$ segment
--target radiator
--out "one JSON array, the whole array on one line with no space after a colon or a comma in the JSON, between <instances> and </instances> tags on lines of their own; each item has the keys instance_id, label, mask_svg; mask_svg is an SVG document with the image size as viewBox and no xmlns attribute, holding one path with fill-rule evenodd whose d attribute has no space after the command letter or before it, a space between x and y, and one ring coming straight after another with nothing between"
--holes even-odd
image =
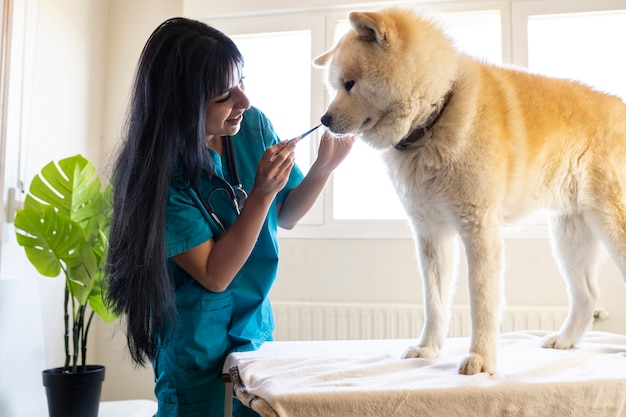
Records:
<instances>
[{"instance_id":1,"label":"radiator","mask_svg":"<svg viewBox=\"0 0 626 417\"><path fill-rule=\"evenodd\" d=\"M273 302L273 308L276 324L274 335L275 340L344 340L414 338L419 337L423 321L423 307L415 304L373 304ZM509 307L503 311L501 321L501 332L523 330L558 330L567 315L567 307L525 306L527 307ZM471 332L471 320L469 306L454 306L452 310L449 333L449 337L460 337L469 336Z\"/></svg>"}]
</instances>

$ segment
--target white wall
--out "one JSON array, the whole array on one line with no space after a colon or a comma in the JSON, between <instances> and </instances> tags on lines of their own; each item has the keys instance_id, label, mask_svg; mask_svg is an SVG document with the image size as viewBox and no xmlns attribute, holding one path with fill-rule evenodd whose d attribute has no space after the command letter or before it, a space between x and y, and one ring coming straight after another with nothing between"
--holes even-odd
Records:
<instances>
[{"instance_id":1,"label":"white wall","mask_svg":"<svg viewBox=\"0 0 626 417\"><path fill-rule=\"evenodd\" d=\"M280 241L281 257L278 280L272 291L272 300L289 301L295 300L308 301L382 303L422 303L422 292L412 240L397 239L391 240L286 240ZM508 239L506 243L505 269L505 293L508 305L566 306L567 302L566 288L550 252L550 243L544 239ZM626 333L626 309L624 303L626 292L619 274L611 260L607 259L600 273L600 284L603 290L600 305L611 313L611 320L595 325L593 329ZM455 299L456 304L469 305L466 275L468 269L462 255L459 265L459 277Z\"/></svg>"}]
</instances>

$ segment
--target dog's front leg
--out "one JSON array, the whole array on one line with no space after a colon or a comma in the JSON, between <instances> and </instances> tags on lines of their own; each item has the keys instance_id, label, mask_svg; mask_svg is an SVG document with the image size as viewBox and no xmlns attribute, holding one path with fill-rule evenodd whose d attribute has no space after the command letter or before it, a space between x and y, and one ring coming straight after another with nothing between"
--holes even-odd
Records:
<instances>
[{"instance_id":1,"label":"dog's front leg","mask_svg":"<svg viewBox=\"0 0 626 417\"><path fill-rule=\"evenodd\" d=\"M452 296L452 289L456 275L456 260L458 248L454 238L454 232L450 230L440 230L435 233L425 233L416 228L416 248L422 277L424 297L424 322L420 339L417 345L409 347L403 354L403 358L434 358L438 356L448 331Z\"/></svg>"},{"instance_id":2,"label":"dog's front leg","mask_svg":"<svg viewBox=\"0 0 626 417\"><path fill-rule=\"evenodd\" d=\"M470 300L472 321L472 333L470 351L469 355L461 362L459 370L461 374L471 375L481 372L494 373L496 365L497 341L499 330L501 299L502 244L499 227L474 227L472 231L463 236L468 263Z\"/></svg>"}]
</instances>

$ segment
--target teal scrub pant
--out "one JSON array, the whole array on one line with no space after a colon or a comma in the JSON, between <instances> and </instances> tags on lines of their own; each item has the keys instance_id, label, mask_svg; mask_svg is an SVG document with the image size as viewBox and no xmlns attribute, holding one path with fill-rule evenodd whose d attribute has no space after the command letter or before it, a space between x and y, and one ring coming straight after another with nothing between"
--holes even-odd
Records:
<instances>
[{"instance_id":1,"label":"teal scrub pant","mask_svg":"<svg viewBox=\"0 0 626 417\"><path fill-rule=\"evenodd\" d=\"M182 390L178 389L175 396L164 396L163 400L159 399L156 417L224 417L225 383L219 378L215 378L205 387L199 389L187 390ZM259 417L259 414L249 408L244 406L239 400L233 397L232 412L232 417Z\"/></svg>"},{"instance_id":2,"label":"teal scrub pant","mask_svg":"<svg viewBox=\"0 0 626 417\"><path fill-rule=\"evenodd\" d=\"M244 406L239 400L235 398L233 401L233 417L260 417L260 415L251 409L247 407Z\"/></svg>"},{"instance_id":3,"label":"teal scrub pant","mask_svg":"<svg viewBox=\"0 0 626 417\"><path fill-rule=\"evenodd\" d=\"M156 359L153 363L156 381L155 392L158 402L157 417L224 417L225 384L221 378L221 372L226 354L233 348L228 332L232 317L232 305L230 293L208 294L194 283L180 291L177 296L178 312L178 322L167 344L163 345ZM233 401L233 417L258 417L257 413L244 406L238 401Z\"/></svg>"}]
</instances>

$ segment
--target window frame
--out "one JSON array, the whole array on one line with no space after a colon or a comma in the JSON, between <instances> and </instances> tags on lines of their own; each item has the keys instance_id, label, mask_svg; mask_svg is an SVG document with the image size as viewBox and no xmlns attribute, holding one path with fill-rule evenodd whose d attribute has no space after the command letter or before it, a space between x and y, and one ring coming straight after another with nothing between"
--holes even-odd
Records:
<instances>
[{"instance_id":1,"label":"window frame","mask_svg":"<svg viewBox=\"0 0 626 417\"><path fill-rule=\"evenodd\" d=\"M528 67L528 36L527 23L529 17L545 14L619 10L626 9L622 0L595 0L592 4L583 0L481 0L435 1L420 2L416 5L426 11L433 9L439 12L456 12L488 10L499 10L501 17L502 64ZM393 4L389 2L370 2L372 3L347 4L306 8L295 5L289 10L282 9L273 11L230 14L202 19L231 35L298 30L311 30L311 60L333 46L336 21L346 20L348 12L356 8L360 10L374 10ZM406 220L340 220L333 218L333 180L332 175L325 189L310 213L292 230L279 230L279 238L345 239L397 239L412 238L412 231ZM317 116L323 113L331 99L324 88L323 71L313 68L311 79L311 126L318 123ZM528 222L523 228L505 228L503 234L505 238L538 239L548 238L548 230L544 219ZM312 161L320 141L318 134L309 142ZM405 2L414 7L416 2Z\"/></svg>"}]
</instances>

